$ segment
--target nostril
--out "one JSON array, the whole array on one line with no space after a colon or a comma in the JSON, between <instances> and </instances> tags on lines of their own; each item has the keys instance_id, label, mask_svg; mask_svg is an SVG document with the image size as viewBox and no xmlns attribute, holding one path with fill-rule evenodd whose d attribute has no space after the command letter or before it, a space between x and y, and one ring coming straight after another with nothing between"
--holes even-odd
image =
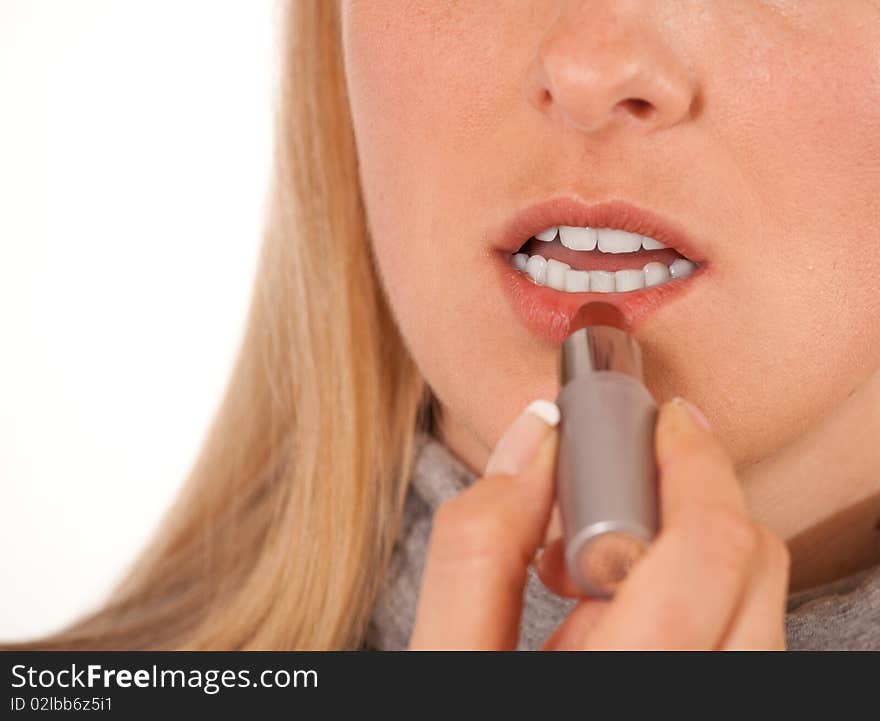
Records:
<instances>
[{"instance_id":1,"label":"nostril","mask_svg":"<svg viewBox=\"0 0 880 721\"><path fill-rule=\"evenodd\" d=\"M640 98L629 98L618 103L620 106L638 118L643 120L648 118L655 112L655 108L650 102Z\"/></svg>"}]
</instances>

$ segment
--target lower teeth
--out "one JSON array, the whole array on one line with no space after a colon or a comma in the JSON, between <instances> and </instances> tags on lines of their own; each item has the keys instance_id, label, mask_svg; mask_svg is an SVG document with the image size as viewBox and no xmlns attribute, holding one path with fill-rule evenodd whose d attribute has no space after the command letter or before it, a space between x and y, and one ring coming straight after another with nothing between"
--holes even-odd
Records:
<instances>
[{"instance_id":1,"label":"lower teeth","mask_svg":"<svg viewBox=\"0 0 880 721\"><path fill-rule=\"evenodd\" d=\"M669 281L687 277L697 269L699 265L685 258L677 258L669 265L655 261L648 263L641 269L627 269L615 271L587 270L572 269L568 264L552 259L547 260L541 255L530 256L525 253L517 253L512 256L511 262L514 267L530 277L535 283L547 286L563 292L627 292L664 284Z\"/></svg>"}]
</instances>

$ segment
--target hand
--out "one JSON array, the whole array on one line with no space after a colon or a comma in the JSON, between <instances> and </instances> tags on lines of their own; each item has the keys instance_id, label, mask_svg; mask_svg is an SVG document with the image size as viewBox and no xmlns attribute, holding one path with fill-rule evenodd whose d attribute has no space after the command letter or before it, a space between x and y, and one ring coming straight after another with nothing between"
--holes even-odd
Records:
<instances>
[{"instance_id":1,"label":"hand","mask_svg":"<svg viewBox=\"0 0 880 721\"><path fill-rule=\"evenodd\" d=\"M548 545L536 566L543 583L557 594L582 598L566 619L544 644L542 649L785 649L785 607L788 585L789 557L785 544L747 515L744 495L728 454L709 431L698 422L683 402L669 402L660 407L654 443L660 478L661 532L610 601L582 597L564 568L561 539ZM520 416L497 444L483 477L439 508L435 516L410 649L516 649L527 569L544 538L553 507L553 470L557 440L555 406L545 401Z\"/></svg>"}]
</instances>

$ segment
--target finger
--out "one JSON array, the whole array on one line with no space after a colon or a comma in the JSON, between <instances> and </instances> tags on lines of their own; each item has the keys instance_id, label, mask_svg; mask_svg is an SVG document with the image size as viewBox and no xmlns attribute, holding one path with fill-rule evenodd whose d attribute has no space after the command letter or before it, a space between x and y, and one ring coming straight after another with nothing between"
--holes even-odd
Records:
<instances>
[{"instance_id":1,"label":"finger","mask_svg":"<svg viewBox=\"0 0 880 721\"><path fill-rule=\"evenodd\" d=\"M560 409L551 401L539 399L529 404L526 408L497 442L484 470L483 476L504 475L514 475L520 472L529 464L545 434L546 427L555 427L560 422Z\"/></svg>"},{"instance_id":2,"label":"finger","mask_svg":"<svg viewBox=\"0 0 880 721\"><path fill-rule=\"evenodd\" d=\"M757 543L745 523L730 514L713 510L709 513L682 518L676 526L664 533L631 572L619 589L600 629L593 634L591 648L620 649L712 649L718 646L743 595Z\"/></svg>"},{"instance_id":3,"label":"finger","mask_svg":"<svg viewBox=\"0 0 880 721\"><path fill-rule=\"evenodd\" d=\"M583 597L584 593L575 583L568 572L565 561L565 544L563 538L557 538L544 547L536 558L535 569L542 583L552 592L562 597L579 598Z\"/></svg>"},{"instance_id":4,"label":"finger","mask_svg":"<svg viewBox=\"0 0 880 721\"><path fill-rule=\"evenodd\" d=\"M661 407L656 432L656 441L663 525L659 536L622 584L600 625L591 635L591 648L683 649L714 649L720 642L743 595L758 543L754 525L746 515L744 500L730 460L720 445L681 402L670 402Z\"/></svg>"},{"instance_id":5,"label":"finger","mask_svg":"<svg viewBox=\"0 0 880 721\"><path fill-rule=\"evenodd\" d=\"M790 555L784 542L764 528L758 526L759 544L757 560L743 598L732 625L721 645L724 650L786 650L785 619L788 590Z\"/></svg>"},{"instance_id":6,"label":"finger","mask_svg":"<svg viewBox=\"0 0 880 721\"><path fill-rule=\"evenodd\" d=\"M701 412L683 398L676 398L660 407L655 435L655 450L659 474L661 517L661 528L674 523L675 517L682 510L689 511L696 507L721 506L746 515L745 496L728 453L710 431L707 422Z\"/></svg>"},{"instance_id":7,"label":"finger","mask_svg":"<svg viewBox=\"0 0 880 721\"><path fill-rule=\"evenodd\" d=\"M544 651L565 651L584 650L590 647L590 636L593 631L600 623L611 602L605 599L585 599L578 603L556 630L547 638L540 648Z\"/></svg>"},{"instance_id":8,"label":"finger","mask_svg":"<svg viewBox=\"0 0 880 721\"><path fill-rule=\"evenodd\" d=\"M563 531L560 512L558 502L554 502L552 510L550 522L548 526L542 543L541 548L548 546L549 544L563 535Z\"/></svg>"},{"instance_id":9,"label":"finger","mask_svg":"<svg viewBox=\"0 0 880 721\"><path fill-rule=\"evenodd\" d=\"M410 649L511 649L516 647L527 569L543 536L549 519L553 493L553 476L557 435L540 406L536 409L533 404L511 427L499 443L487 468L507 468L517 472L513 475L489 475L477 480L467 489L440 506L435 515L419 599L415 627L410 643ZM534 448L532 458L524 460L522 448ZM524 469L516 466L525 460L529 461Z\"/></svg>"}]
</instances>

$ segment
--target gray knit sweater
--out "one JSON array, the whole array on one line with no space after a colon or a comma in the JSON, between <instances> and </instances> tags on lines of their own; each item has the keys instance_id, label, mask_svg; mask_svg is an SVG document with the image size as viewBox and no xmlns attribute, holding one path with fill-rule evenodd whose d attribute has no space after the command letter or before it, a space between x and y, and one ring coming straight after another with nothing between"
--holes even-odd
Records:
<instances>
[{"instance_id":1,"label":"gray knit sweater","mask_svg":"<svg viewBox=\"0 0 880 721\"><path fill-rule=\"evenodd\" d=\"M375 606L366 638L366 648L389 650L405 649L413 627L420 583L434 512L442 502L458 493L475 480L475 475L444 445L431 435L421 433L406 503L403 521L384 586ZM787 645L790 650L845 649L854 650L880 650L880 565L818 588L808 589L789 596L786 623ZM575 601L557 596L546 589L530 567L520 631L519 650L536 650L567 615Z\"/></svg>"}]
</instances>

